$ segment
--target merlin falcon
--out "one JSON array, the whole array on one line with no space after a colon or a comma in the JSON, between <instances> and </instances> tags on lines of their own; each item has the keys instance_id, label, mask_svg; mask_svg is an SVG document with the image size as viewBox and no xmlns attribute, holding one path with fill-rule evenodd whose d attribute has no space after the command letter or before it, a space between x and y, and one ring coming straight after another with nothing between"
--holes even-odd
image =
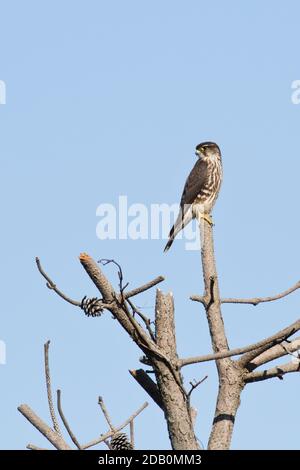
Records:
<instances>
[{"instance_id":1,"label":"merlin falcon","mask_svg":"<svg viewBox=\"0 0 300 470\"><path fill-rule=\"evenodd\" d=\"M169 239L164 251L168 251L177 235L194 217L199 221L203 219L212 225L211 212L218 196L223 176L221 154L220 150L217 144L212 142L205 142L200 144L196 148L195 153L198 159L187 179L184 188L180 204L180 210L176 221L169 234Z\"/></svg>"}]
</instances>

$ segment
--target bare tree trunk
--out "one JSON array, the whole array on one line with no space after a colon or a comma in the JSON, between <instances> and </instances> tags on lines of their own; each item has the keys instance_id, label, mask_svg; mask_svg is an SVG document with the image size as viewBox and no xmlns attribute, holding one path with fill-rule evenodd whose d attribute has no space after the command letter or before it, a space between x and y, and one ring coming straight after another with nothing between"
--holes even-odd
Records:
<instances>
[{"instance_id":1,"label":"bare tree trunk","mask_svg":"<svg viewBox=\"0 0 300 470\"><path fill-rule=\"evenodd\" d=\"M240 395L244 386L243 371L231 358L224 358L216 361L219 379L219 388L215 412L212 429L208 445L208 449L229 449L233 430L236 413L240 403ZM217 273L214 253L213 234L212 227L201 218L200 224L202 265L203 269L204 289L203 303L205 307L212 342L212 346L215 353L229 349L222 316Z\"/></svg>"},{"instance_id":2,"label":"bare tree trunk","mask_svg":"<svg viewBox=\"0 0 300 470\"><path fill-rule=\"evenodd\" d=\"M240 396L244 386L244 380L240 368L230 359L221 359L219 367L219 388L215 413L213 424L209 440L208 447L209 450L225 450L230 448L231 439L237 411L240 404Z\"/></svg>"},{"instance_id":3,"label":"bare tree trunk","mask_svg":"<svg viewBox=\"0 0 300 470\"><path fill-rule=\"evenodd\" d=\"M175 367L171 369L161 360L153 360L158 385L164 406L166 420L170 439L173 449L178 450L194 450L199 448L194 432L189 403L183 384L181 374ZM174 316L174 299L172 294L164 294L159 290L157 290L156 303L156 330L157 346L163 351L174 366L178 363L178 358L176 346L176 342Z\"/></svg>"}]
</instances>

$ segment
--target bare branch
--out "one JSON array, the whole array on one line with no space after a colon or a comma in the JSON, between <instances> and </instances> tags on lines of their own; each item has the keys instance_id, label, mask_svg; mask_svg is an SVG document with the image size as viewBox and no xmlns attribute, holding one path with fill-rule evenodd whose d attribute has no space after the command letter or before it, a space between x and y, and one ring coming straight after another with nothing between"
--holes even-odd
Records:
<instances>
[{"instance_id":1,"label":"bare branch","mask_svg":"<svg viewBox=\"0 0 300 470\"><path fill-rule=\"evenodd\" d=\"M268 338L257 343L257 348L245 353L239 360L238 362L241 367L247 367L250 362L258 356L267 350L271 347L277 344L282 342L287 339L295 333L300 330L300 318L299 320Z\"/></svg>"},{"instance_id":2,"label":"bare branch","mask_svg":"<svg viewBox=\"0 0 300 470\"><path fill-rule=\"evenodd\" d=\"M294 372L300 372L300 360L294 362L290 362L285 364L261 371L251 372L247 375L245 379L246 383L250 383L260 381L266 380L272 378L276 378L283 379L283 375Z\"/></svg>"},{"instance_id":3,"label":"bare branch","mask_svg":"<svg viewBox=\"0 0 300 470\"><path fill-rule=\"evenodd\" d=\"M300 329L300 319L288 327L269 337L261 341L252 344L245 347L238 348L231 350L221 351L215 354L209 354L201 356L197 356L184 359L179 359L178 367L180 368L187 365L215 360L218 360L238 355L245 354L239 361L239 362L243 367L255 357L262 353L265 350L285 340L290 336ZM245 356L247 352L249 355Z\"/></svg>"},{"instance_id":4,"label":"bare branch","mask_svg":"<svg viewBox=\"0 0 300 470\"><path fill-rule=\"evenodd\" d=\"M82 448L73 432L72 431L67 420L64 415L61 404L61 390L57 390L57 403L59 414L69 435L72 440L76 446L79 450Z\"/></svg>"},{"instance_id":5,"label":"bare branch","mask_svg":"<svg viewBox=\"0 0 300 470\"><path fill-rule=\"evenodd\" d=\"M114 290L111 284L108 280L104 275L99 267L95 261L86 253L80 253L79 259L82 265L96 286L100 291L105 302L110 303L114 300Z\"/></svg>"},{"instance_id":6,"label":"bare branch","mask_svg":"<svg viewBox=\"0 0 300 470\"><path fill-rule=\"evenodd\" d=\"M111 431L116 432L111 420L110 416L104 403L104 401L102 397L100 395L98 398L98 403L100 406L102 411Z\"/></svg>"},{"instance_id":7,"label":"bare branch","mask_svg":"<svg viewBox=\"0 0 300 470\"><path fill-rule=\"evenodd\" d=\"M106 440L112 436L112 435L126 427L132 421L149 405L146 401L142 406L127 419L124 423L114 429L116 430L114 431L111 430L106 433L101 435L96 439L82 446L82 449L86 449L96 445Z\"/></svg>"},{"instance_id":8,"label":"bare branch","mask_svg":"<svg viewBox=\"0 0 300 470\"><path fill-rule=\"evenodd\" d=\"M300 337L296 337L293 341L287 341L280 344L276 345L265 351L259 355L250 362L247 367L251 371L258 367L271 361L279 358L289 354L293 355L294 352L300 350Z\"/></svg>"},{"instance_id":9,"label":"bare branch","mask_svg":"<svg viewBox=\"0 0 300 470\"><path fill-rule=\"evenodd\" d=\"M295 291L300 288L300 280L295 285L286 290L281 293L277 294L273 296L265 297L242 298L223 298L219 301L222 303L239 304L249 304L255 306L259 304L278 300L283 298L287 296ZM205 304L205 300L204 296L194 295L189 298L193 301L196 301Z\"/></svg>"},{"instance_id":10,"label":"bare branch","mask_svg":"<svg viewBox=\"0 0 300 470\"><path fill-rule=\"evenodd\" d=\"M250 304L254 306L259 305L257 304L275 301L283 298L287 296L295 291L300 288L300 281L298 281L295 285L284 291L280 293L273 296L264 297L250 298L244 298L246 299L238 298L225 298L221 300L222 303L241 304Z\"/></svg>"},{"instance_id":11,"label":"bare branch","mask_svg":"<svg viewBox=\"0 0 300 470\"><path fill-rule=\"evenodd\" d=\"M166 279L162 276L158 276L158 277L147 283L141 286L130 291L125 292L124 295L125 299L135 296L155 286L165 280Z\"/></svg>"},{"instance_id":12,"label":"bare branch","mask_svg":"<svg viewBox=\"0 0 300 470\"><path fill-rule=\"evenodd\" d=\"M45 272L42 267L40 261L38 257L36 257L36 261L37 267L41 275L46 279L47 283L47 287L52 290L63 299L69 303L76 306L80 307L81 306L81 302L76 301L70 298L57 288L55 284Z\"/></svg>"},{"instance_id":13,"label":"bare branch","mask_svg":"<svg viewBox=\"0 0 300 470\"><path fill-rule=\"evenodd\" d=\"M136 370L128 370L131 375L138 383L148 394L159 407L164 411L164 408L160 392L159 391L157 384L153 381L143 369L140 369Z\"/></svg>"},{"instance_id":14,"label":"bare branch","mask_svg":"<svg viewBox=\"0 0 300 470\"><path fill-rule=\"evenodd\" d=\"M156 340L155 336L151 328L151 320L138 309L129 298L127 298L127 302L128 302L132 310L133 314L137 314L143 321L152 340L155 342Z\"/></svg>"},{"instance_id":15,"label":"bare branch","mask_svg":"<svg viewBox=\"0 0 300 470\"><path fill-rule=\"evenodd\" d=\"M124 291L128 284L127 282L124 286L123 283L124 279L123 272L121 265L113 259L101 259L97 262L105 266L108 264L112 263L118 267L119 286L120 294L120 300L121 304L125 307L125 300L127 299L128 303L132 309L133 315L137 314L143 321L150 336L155 343L155 336L151 328L151 323L150 319L146 316L134 305L132 301L130 301L128 295L124 295Z\"/></svg>"},{"instance_id":16,"label":"bare branch","mask_svg":"<svg viewBox=\"0 0 300 470\"><path fill-rule=\"evenodd\" d=\"M129 312L126 302L119 298L116 294L110 282L105 276L97 263L86 253L82 253L79 258L82 265L89 276L101 293L105 303L107 304L107 308L114 316L135 342L151 360L153 356L159 358L170 366L168 359L158 347L144 329Z\"/></svg>"},{"instance_id":17,"label":"bare branch","mask_svg":"<svg viewBox=\"0 0 300 470\"><path fill-rule=\"evenodd\" d=\"M238 348L231 350L220 351L220 352L213 354L207 354L207 355L191 357L183 359L179 359L178 367L181 368L185 366L197 363L207 362L215 360L218 360L226 358L231 358L229 357L240 355L246 352L251 351L255 349L256 351L258 342L253 344L242 348Z\"/></svg>"},{"instance_id":18,"label":"bare branch","mask_svg":"<svg viewBox=\"0 0 300 470\"><path fill-rule=\"evenodd\" d=\"M18 411L37 429L51 442L56 449L61 450L72 450L69 446L61 436L55 431L50 428L45 422L41 420L29 406L25 404L23 404L18 407Z\"/></svg>"},{"instance_id":19,"label":"bare branch","mask_svg":"<svg viewBox=\"0 0 300 470\"><path fill-rule=\"evenodd\" d=\"M45 373L47 392L48 401L49 409L54 429L61 437L62 435L58 421L56 415L53 403L52 392L51 383L51 379L49 361L49 352L50 340L48 340L44 345L44 355Z\"/></svg>"},{"instance_id":20,"label":"bare branch","mask_svg":"<svg viewBox=\"0 0 300 470\"><path fill-rule=\"evenodd\" d=\"M29 450L33 450L44 451L49 449L43 448L39 448L41 447L35 446L36 445L29 443L31 444L29 444L25 447Z\"/></svg>"}]
</instances>

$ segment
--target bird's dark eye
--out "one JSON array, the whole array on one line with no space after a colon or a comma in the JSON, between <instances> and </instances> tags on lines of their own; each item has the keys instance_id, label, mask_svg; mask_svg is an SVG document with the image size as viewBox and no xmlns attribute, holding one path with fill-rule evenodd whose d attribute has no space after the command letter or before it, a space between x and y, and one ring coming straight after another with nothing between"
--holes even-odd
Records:
<instances>
[{"instance_id":1,"label":"bird's dark eye","mask_svg":"<svg viewBox=\"0 0 300 470\"><path fill-rule=\"evenodd\" d=\"M201 147L200 149L201 153L205 153L205 147Z\"/></svg>"}]
</instances>

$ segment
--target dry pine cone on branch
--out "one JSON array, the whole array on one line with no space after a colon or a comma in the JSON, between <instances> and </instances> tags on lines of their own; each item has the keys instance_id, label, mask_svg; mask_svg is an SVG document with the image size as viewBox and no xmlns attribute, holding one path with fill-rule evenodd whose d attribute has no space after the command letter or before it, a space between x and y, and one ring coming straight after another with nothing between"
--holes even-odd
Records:
<instances>
[{"instance_id":1,"label":"dry pine cone on branch","mask_svg":"<svg viewBox=\"0 0 300 470\"><path fill-rule=\"evenodd\" d=\"M87 298L86 296L82 299L80 308L85 312L86 316L90 316L94 317L99 316L103 313L103 309L101 300L100 299L96 297L92 298Z\"/></svg>"},{"instance_id":2,"label":"dry pine cone on branch","mask_svg":"<svg viewBox=\"0 0 300 470\"><path fill-rule=\"evenodd\" d=\"M111 439L110 444L112 450L133 450L133 448L126 434L124 433L117 433L113 435Z\"/></svg>"}]
</instances>

